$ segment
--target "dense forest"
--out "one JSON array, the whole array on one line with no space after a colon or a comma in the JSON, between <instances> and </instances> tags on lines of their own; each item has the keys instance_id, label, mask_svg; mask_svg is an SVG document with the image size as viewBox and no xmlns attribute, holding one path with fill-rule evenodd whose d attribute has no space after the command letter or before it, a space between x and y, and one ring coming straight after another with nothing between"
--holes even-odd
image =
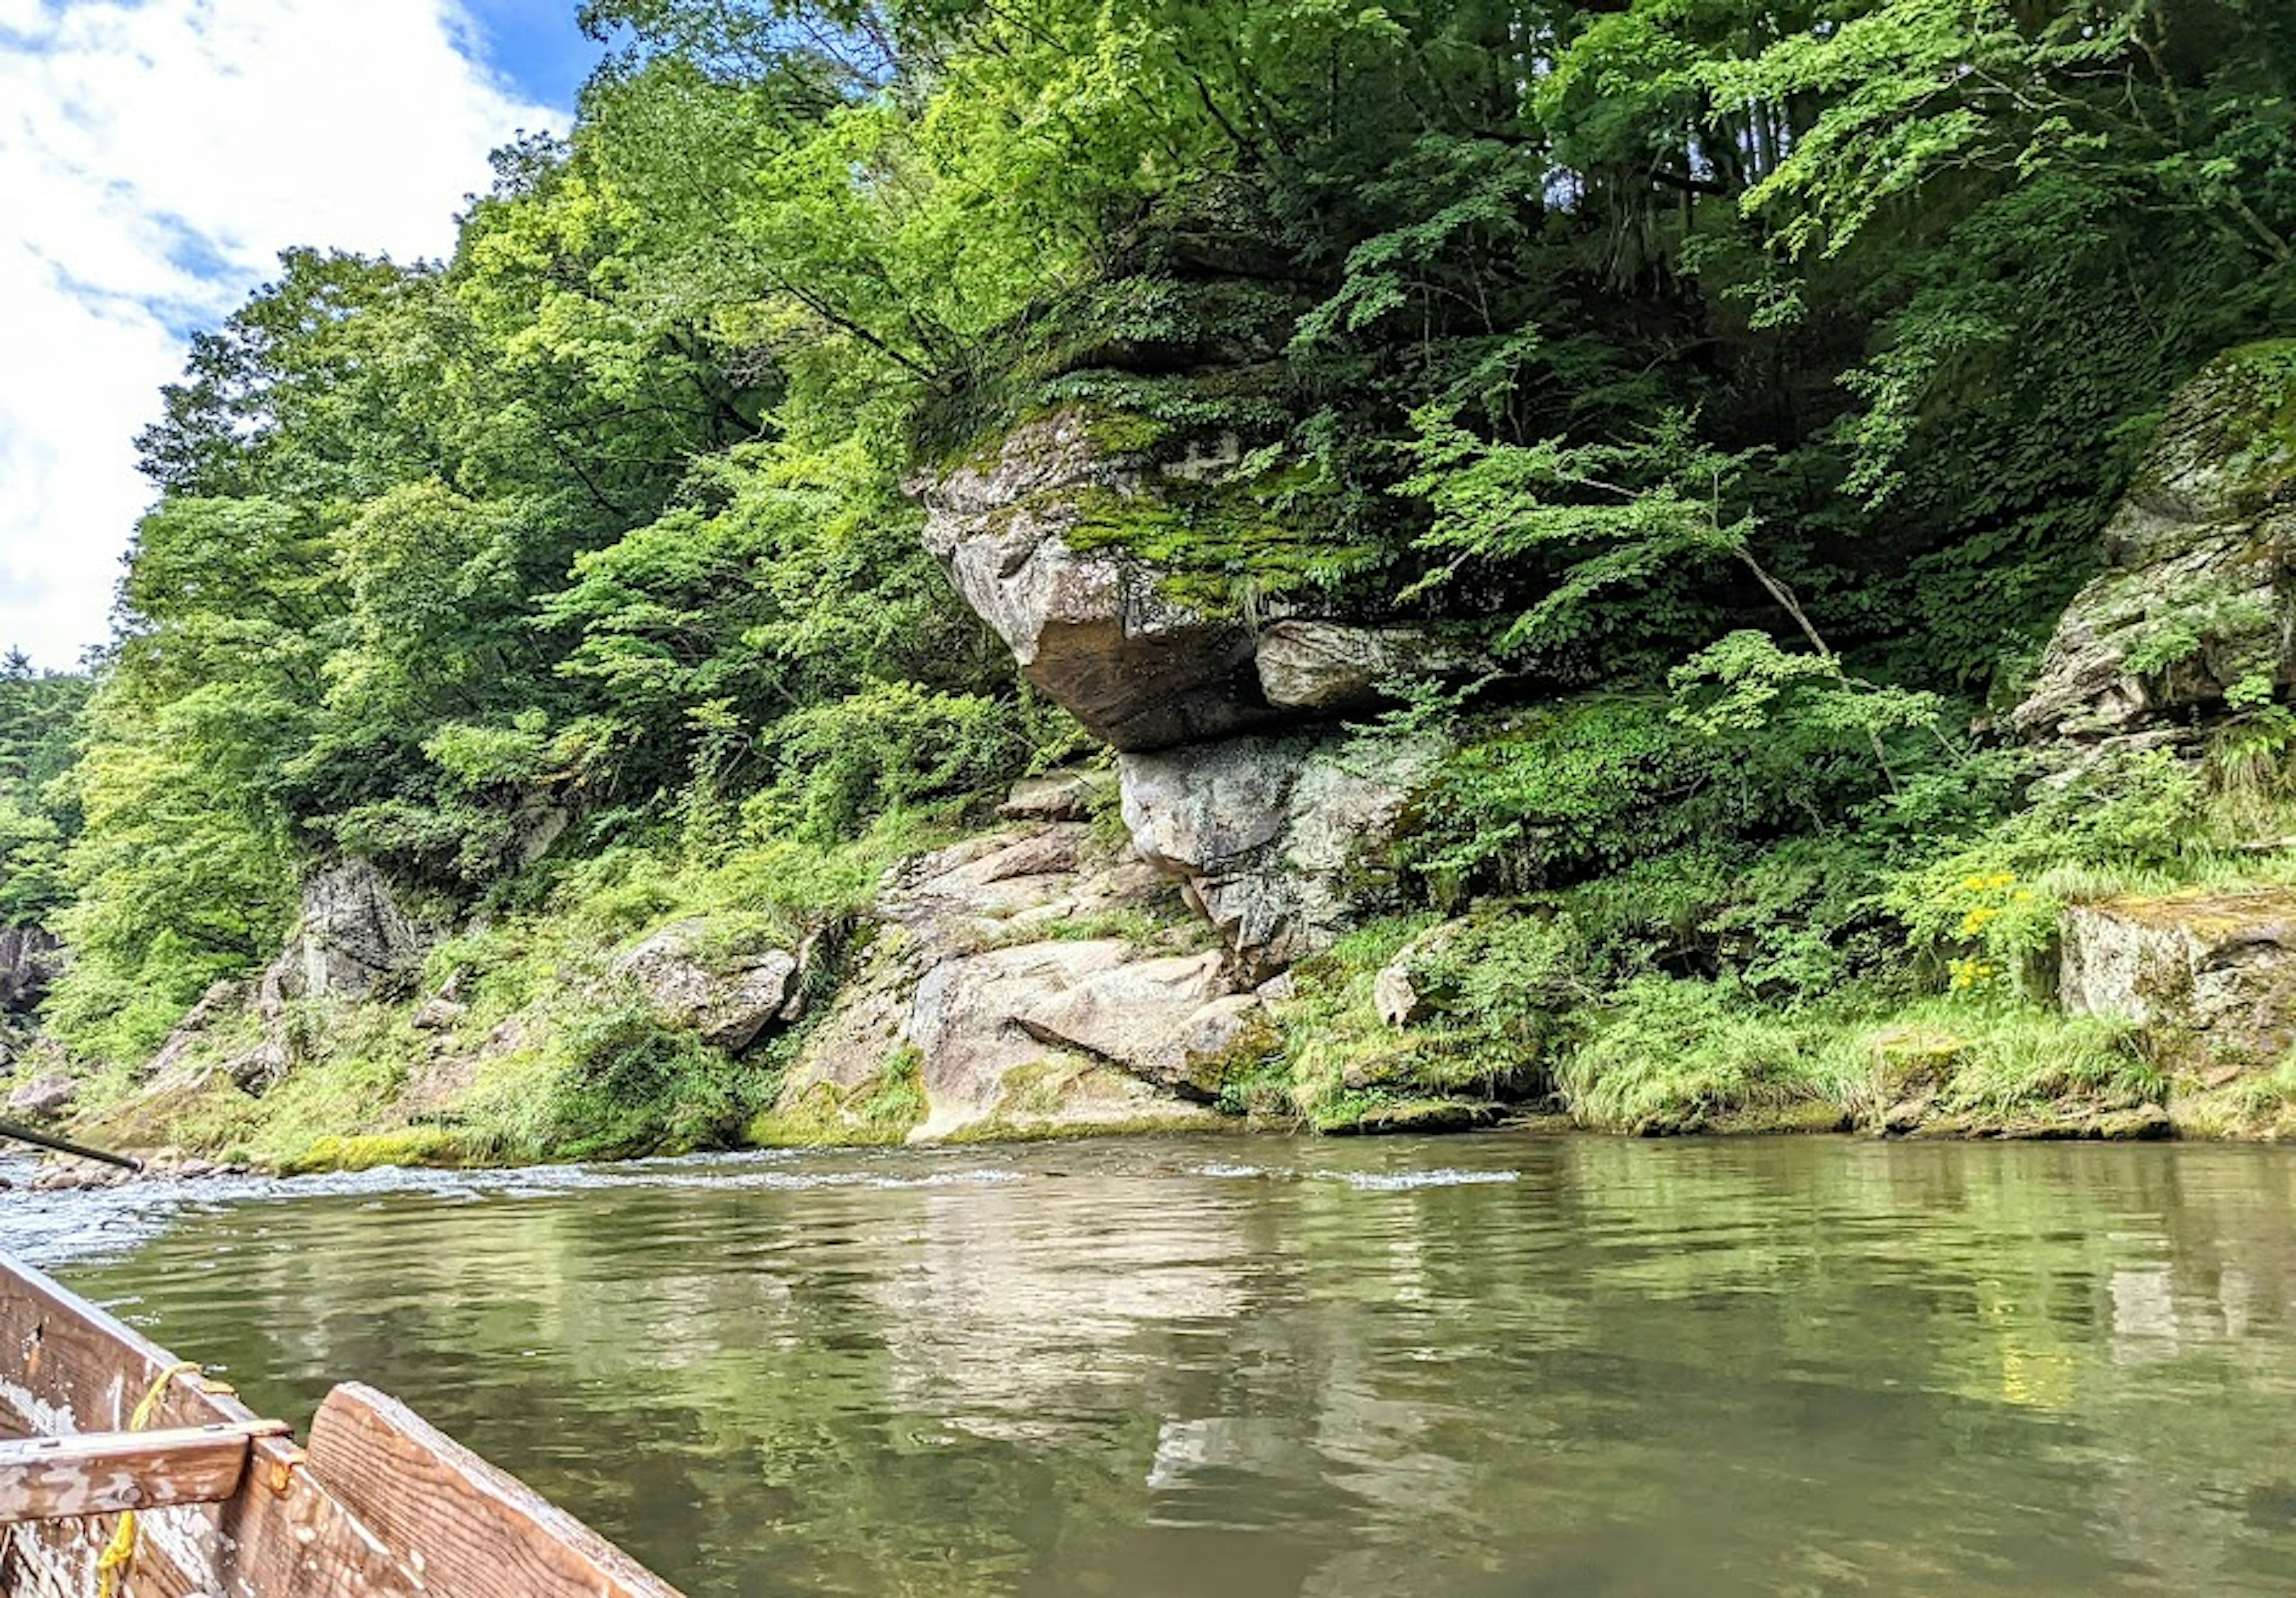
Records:
<instances>
[{"instance_id":1,"label":"dense forest","mask_svg":"<svg viewBox=\"0 0 2296 1598\"><path fill-rule=\"evenodd\" d=\"M0 919L53 929L70 951L42 1023L97 1100L127 1094L187 1009L276 955L316 864L371 860L447 938L425 980L467 971L488 1023L544 999L578 959L685 912L812 924L865 902L890 863L975 825L1016 777L1103 760L1097 738L1029 684L925 546L919 491L1037 416L1094 415L1103 448L1147 455L1214 434L1241 441L1226 492L1099 516L1091 536L1154 568L1172 602L1236 618L1344 613L1444 639L1355 725L1446 750L1379 866L1384 896L1229 1074L1226 1107L1341 1126L1423 1101L1553 1104L1595 1125L1690 1127L1874 1097L1874 1028L1948 1043L1940 1107L1998 1114L2072 1097L2091 1111L2158 1102L2169 1066L2108 1023L2058 1016L2039 971L2066 903L2108 892L2280 881L2281 758L2296 739L2277 658L2244 663L2172 741L2065 756L2008 729L2177 392L2228 353L2267 402L2235 450L2276 447L2295 377L2296 242L2296 13L2275 0L1447 0L1360 7L1318 1L592 0L582 21L609 49L570 135L504 148L447 261L405 263L304 249L193 352L139 449L157 498L136 534L112 640L86 680L0 668ZM716 1054L601 999L562 1019L547 1081L492 1121L515 1152L730 1139L773 1095L786 1058ZM346 1021L307 1052L332 1095L304 1130L348 1131L396 1089L393 1021ZM2155 676L2197 659L2247 599L2195 589L2148 635ZM1399 1039L1369 1008L1371 977L1415 938L1435 1011ZM245 1142L253 1110L209 1108L170 1135ZM2243 1084L2243 1115L2296 1095L2284 1068Z\"/></svg>"}]
</instances>

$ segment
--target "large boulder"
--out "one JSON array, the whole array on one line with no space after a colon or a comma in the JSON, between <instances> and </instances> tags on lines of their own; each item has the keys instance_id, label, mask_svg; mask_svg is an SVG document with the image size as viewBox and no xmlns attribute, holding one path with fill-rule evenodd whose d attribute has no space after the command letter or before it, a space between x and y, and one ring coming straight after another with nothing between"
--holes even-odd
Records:
<instances>
[{"instance_id":1,"label":"large boulder","mask_svg":"<svg viewBox=\"0 0 2296 1598\"><path fill-rule=\"evenodd\" d=\"M1013 821L1072 822L1088 820L1104 795L1113 792L1116 778L1111 771L1069 770L1021 779L1013 785L997 810L999 818Z\"/></svg>"},{"instance_id":2,"label":"large boulder","mask_svg":"<svg viewBox=\"0 0 2296 1598\"><path fill-rule=\"evenodd\" d=\"M1256 996L1237 993L1217 951L1147 959L1133 957L1028 998L1013 1015L1021 1030L1043 1043L1078 1050L1121 1067L1135 1076L1185 1099L1209 1102L1221 1096L1218 1067L1226 1053L1251 1031L1262 1011Z\"/></svg>"},{"instance_id":3,"label":"large boulder","mask_svg":"<svg viewBox=\"0 0 2296 1598\"><path fill-rule=\"evenodd\" d=\"M174 1028L150 1064L148 1072L155 1081L172 1085L182 1080L206 1039L243 1012L250 992L247 982L222 979L212 984Z\"/></svg>"},{"instance_id":4,"label":"large boulder","mask_svg":"<svg viewBox=\"0 0 2296 1598\"><path fill-rule=\"evenodd\" d=\"M1257 641L1255 664L1263 693L1271 704L1285 708L1336 713L1376 702L1382 682L1410 668L1427 652L1425 636L1414 629L1374 629L1321 620L1293 619L1276 621L1263 631Z\"/></svg>"},{"instance_id":5,"label":"large boulder","mask_svg":"<svg viewBox=\"0 0 2296 1598\"><path fill-rule=\"evenodd\" d=\"M6 1099L6 1110L11 1116L37 1122L60 1119L69 1111L77 1097L78 1083L71 1077L57 1072L45 1074L14 1086Z\"/></svg>"},{"instance_id":6,"label":"large boulder","mask_svg":"<svg viewBox=\"0 0 2296 1598\"><path fill-rule=\"evenodd\" d=\"M1174 923L1168 883L1128 849L1110 853L1082 823L1057 823L972 838L897 868L881 889L861 968L807 1039L761 1131L772 1136L873 1135L891 1090L915 1093L896 1133L919 1142L985 1135L1206 1124L1207 1065L1238 1038L1260 1004L1230 980L1218 955L1177 948L1195 930Z\"/></svg>"},{"instance_id":7,"label":"large boulder","mask_svg":"<svg viewBox=\"0 0 2296 1598\"><path fill-rule=\"evenodd\" d=\"M1275 708L1328 717L1375 707L1386 698L1390 682L1428 676L1457 679L1493 670L1496 664L1486 656L1414 627L1364 627L1330 619L1292 618L1274 621L1261 631L1256 643L1255 664L1264 697Z\"/></svg>"},{"instance_id":8,"label":"large boulder","mask_svg":"<svg viewBox=\"0 0 2296 1598\"><path fill-rule=\"evenodd\" d=\"M1244 975L1259 981L1327 946L1390 897L1381 858L1441 750L1433 740L1345 735L1250 736L1156 753L1126 755L1120 763L1124 815L1136 848L1147 860L1180 880L1189 900L1224 938Z\"/></svg>"},{"instance_id":9,"label":"large boulder","mask_svg":"<svg viewBox=\"0 0 2296 1598\"><path fill-rule=\"evenodd\" d=\"M27 1015L39 1004L53 978L59 953L57 939L38 928L0 927L0 1015Z\"/></svg>"},{"instance_id":10,"label":"large boulder","mask_svg":"<svg viewBox=\"0 0 2296 1598\"><path fill-rule=\"evenodd\" d=\"M2104 537L2105 570L2079 594L2060 620L2030 694L2012 713L2012 724L2027 737L2097 742L2241 701L2258 702L2296 681L2296 431L2285 420L2296 397L2296 343L2242 350L2216 363L2178 393Z\"/></svg>"},{"instance_id":11,"label":"large boulder","mask_svg":"<svg viewBox=\"0 0 2296 1598\"><path fill-rule=\"evenodd\" d=\"M2157 897L2126 897L2071 908L2064 920L2060 1000L2070 1013L2117 1017L2138 1024L2157 1059L2214 1074L2274 1066L2296 1041L2296 889L2226 893L2195 890Z\"/></svg>"},{"instance_id":12,"label":"large boulder","mask_svg":"<svg viewBox=\"0 0 2296 1598\"><path fill-rule=\"evenodd\" d=\"M637 988L654 1014L666 1024L691 1028L712 1045L737 1053L751 1045L775 1021L791 1018L801 965L798 955L779 948L712 950L708 923L687 920L660 930L618 957L610 975Z\"/></svg>"},{"instance_id":13,"label":"large boulder","mask_svg":"<svg viewBox=\"0 0 2296 1598\"><path fill-rule=\"evenodd\" d=\"M1092 413L1072 406L1012 428L991 451L915 488L928 512L923 537L960 594L1010 647L1029 681L1118 750L1152 750L1230 733L1275 719L1253 669L1254 635L1239 621L1176 602L1162 591L1158 570L1115 545L1078 549L1074 535L1089 519L1153 501L1160 476L1201 471L1197 454L1160 469L1111 447Z\"/></svg>"},{"instance_id":14,"label":"large boulder","mask_svg":"<svg viewBox=\"0 0 2296 1598\"><path fill-rule=\"evenodd\" d=\"M266 1012L283 999L331 997L360 998L379 993L390 994L412 979L429 948L430 938L400 905L389 881L372 862L353 856L314 872L303 883L299 917L283 953L265 975L260 987Z\"/></svg>"}]
</instances>

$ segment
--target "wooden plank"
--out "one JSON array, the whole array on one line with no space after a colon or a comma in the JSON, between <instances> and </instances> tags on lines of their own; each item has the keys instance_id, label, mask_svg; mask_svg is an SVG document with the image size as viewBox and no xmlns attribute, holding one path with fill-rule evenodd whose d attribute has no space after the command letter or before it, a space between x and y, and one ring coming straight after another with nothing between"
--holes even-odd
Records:
<instances>
[{"instance_id":1,"label":"wooden plank","mask_svg":"<svg viewBox=\"0 0 2296 1598\"><path fill-rule=\"evenodd\" d=\"M434 1590L463 1598L681 1598L673 1589L588 1527L433 1428L396 1399L356 1383L338 1386L324 1402L310 1430L310 1469L350 1510L406 1556Z\"/></svg>"},{"instance_id":2,"label":"wooden plank","mask_svg":"<svg viewBox=\"0 0 2296 1598\"><path fill-rule=\"evenodd\" d=\"M35 1520L80 1518L193 1504L217 1504L231 1497L242 1480L254 1436L283 1434L288 1429L282 1422L138 1432L105 1432L0 1443L0 1526Z\"/></svg>"},{"instance_id":3,"label":"wooden plank","mask_svg":"<svg viewBox=\"0 0 2296 1598\"><path fill-rule=\"evenodd\" d=\"M183 1504L140 1514L138 1550L129 1592L138 1598L438 1598L376 1535L312 1479L291 1440L266 1435L252 1441L241 1492L224 1504ZM29 1267L0 1254L0 1409L12 1431L41 1437L126 1430L134 1410L160 1373L177 1364L171 1355ZM116 1523L100 1517L20 1526L10 1531L0 1585L4 1598L86 1598L96 1590L94 1565ZM156 1429L261 1424L227 1386L191 1376L172 1382L148 1421Z\"/></svg>"}]
</instances>

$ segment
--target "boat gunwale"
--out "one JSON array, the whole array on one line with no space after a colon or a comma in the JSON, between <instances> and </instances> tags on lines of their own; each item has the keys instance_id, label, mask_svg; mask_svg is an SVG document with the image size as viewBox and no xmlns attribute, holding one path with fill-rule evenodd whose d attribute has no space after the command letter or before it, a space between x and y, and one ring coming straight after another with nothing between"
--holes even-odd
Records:
<instances>
[{"instance_id":1,"label":"boat gunwale","mask_svg":"<svg viewBox=\"0 0 2296 1598\"><path fill-rule=\"evenodd\" d=\"M459 1563L481 1584L457 1598L682 1598L674 1588L570 1512L441 1432L398 1401L352 1381L331 1390L310 1434L324 1454L322 1438L362 1426L377 1446L394 1455L405 1479L347 1470L342 1483L331 1482L287 1429L256 1414L229 1383L209 1378L111 1313L0 1250L0 1421L28 1438L129 1430L139 1408L149 1429L223 1426L249 1430L247 1465L231 1499L142 1512L135 1598L437 1598L426 1566ZM94 1589L95 1558L116 1517L22 1522L0 1545L0 1598L80 1598ZM410 1487L436 1493L435 1514L397 1501ZM398 1543L376 1530L377 1519L411 1533Z\"/></svg>"}]
</instances>

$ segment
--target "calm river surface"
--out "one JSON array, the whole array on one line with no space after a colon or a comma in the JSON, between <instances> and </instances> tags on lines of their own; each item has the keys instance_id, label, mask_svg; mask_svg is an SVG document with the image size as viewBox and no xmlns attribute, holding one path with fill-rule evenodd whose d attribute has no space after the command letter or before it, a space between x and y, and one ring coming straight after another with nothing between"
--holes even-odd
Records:
<instances>
[{"instance_id":1,"label":"calm river surface","mask_svg":"<svg viewBox=\"0 0 2296 1598\"><path fill-rule=\"evenodd\" d=\"M593 1169L258 1184L171 1209L150 1192L0 1197L0 1238L182 1352L222 1364L255 1405L304 1421L334 1378L381 1386L589 1520L693 1594L1175 1598L1816 1594L2276 1594L2296 1593L2296 1151L2248 1149L1879 1144L1840 1140L1638 1142L1501 1135L1456 1140L1129 1142L925 1151L756 1155Z\"/></svg>"}]
</instances>

